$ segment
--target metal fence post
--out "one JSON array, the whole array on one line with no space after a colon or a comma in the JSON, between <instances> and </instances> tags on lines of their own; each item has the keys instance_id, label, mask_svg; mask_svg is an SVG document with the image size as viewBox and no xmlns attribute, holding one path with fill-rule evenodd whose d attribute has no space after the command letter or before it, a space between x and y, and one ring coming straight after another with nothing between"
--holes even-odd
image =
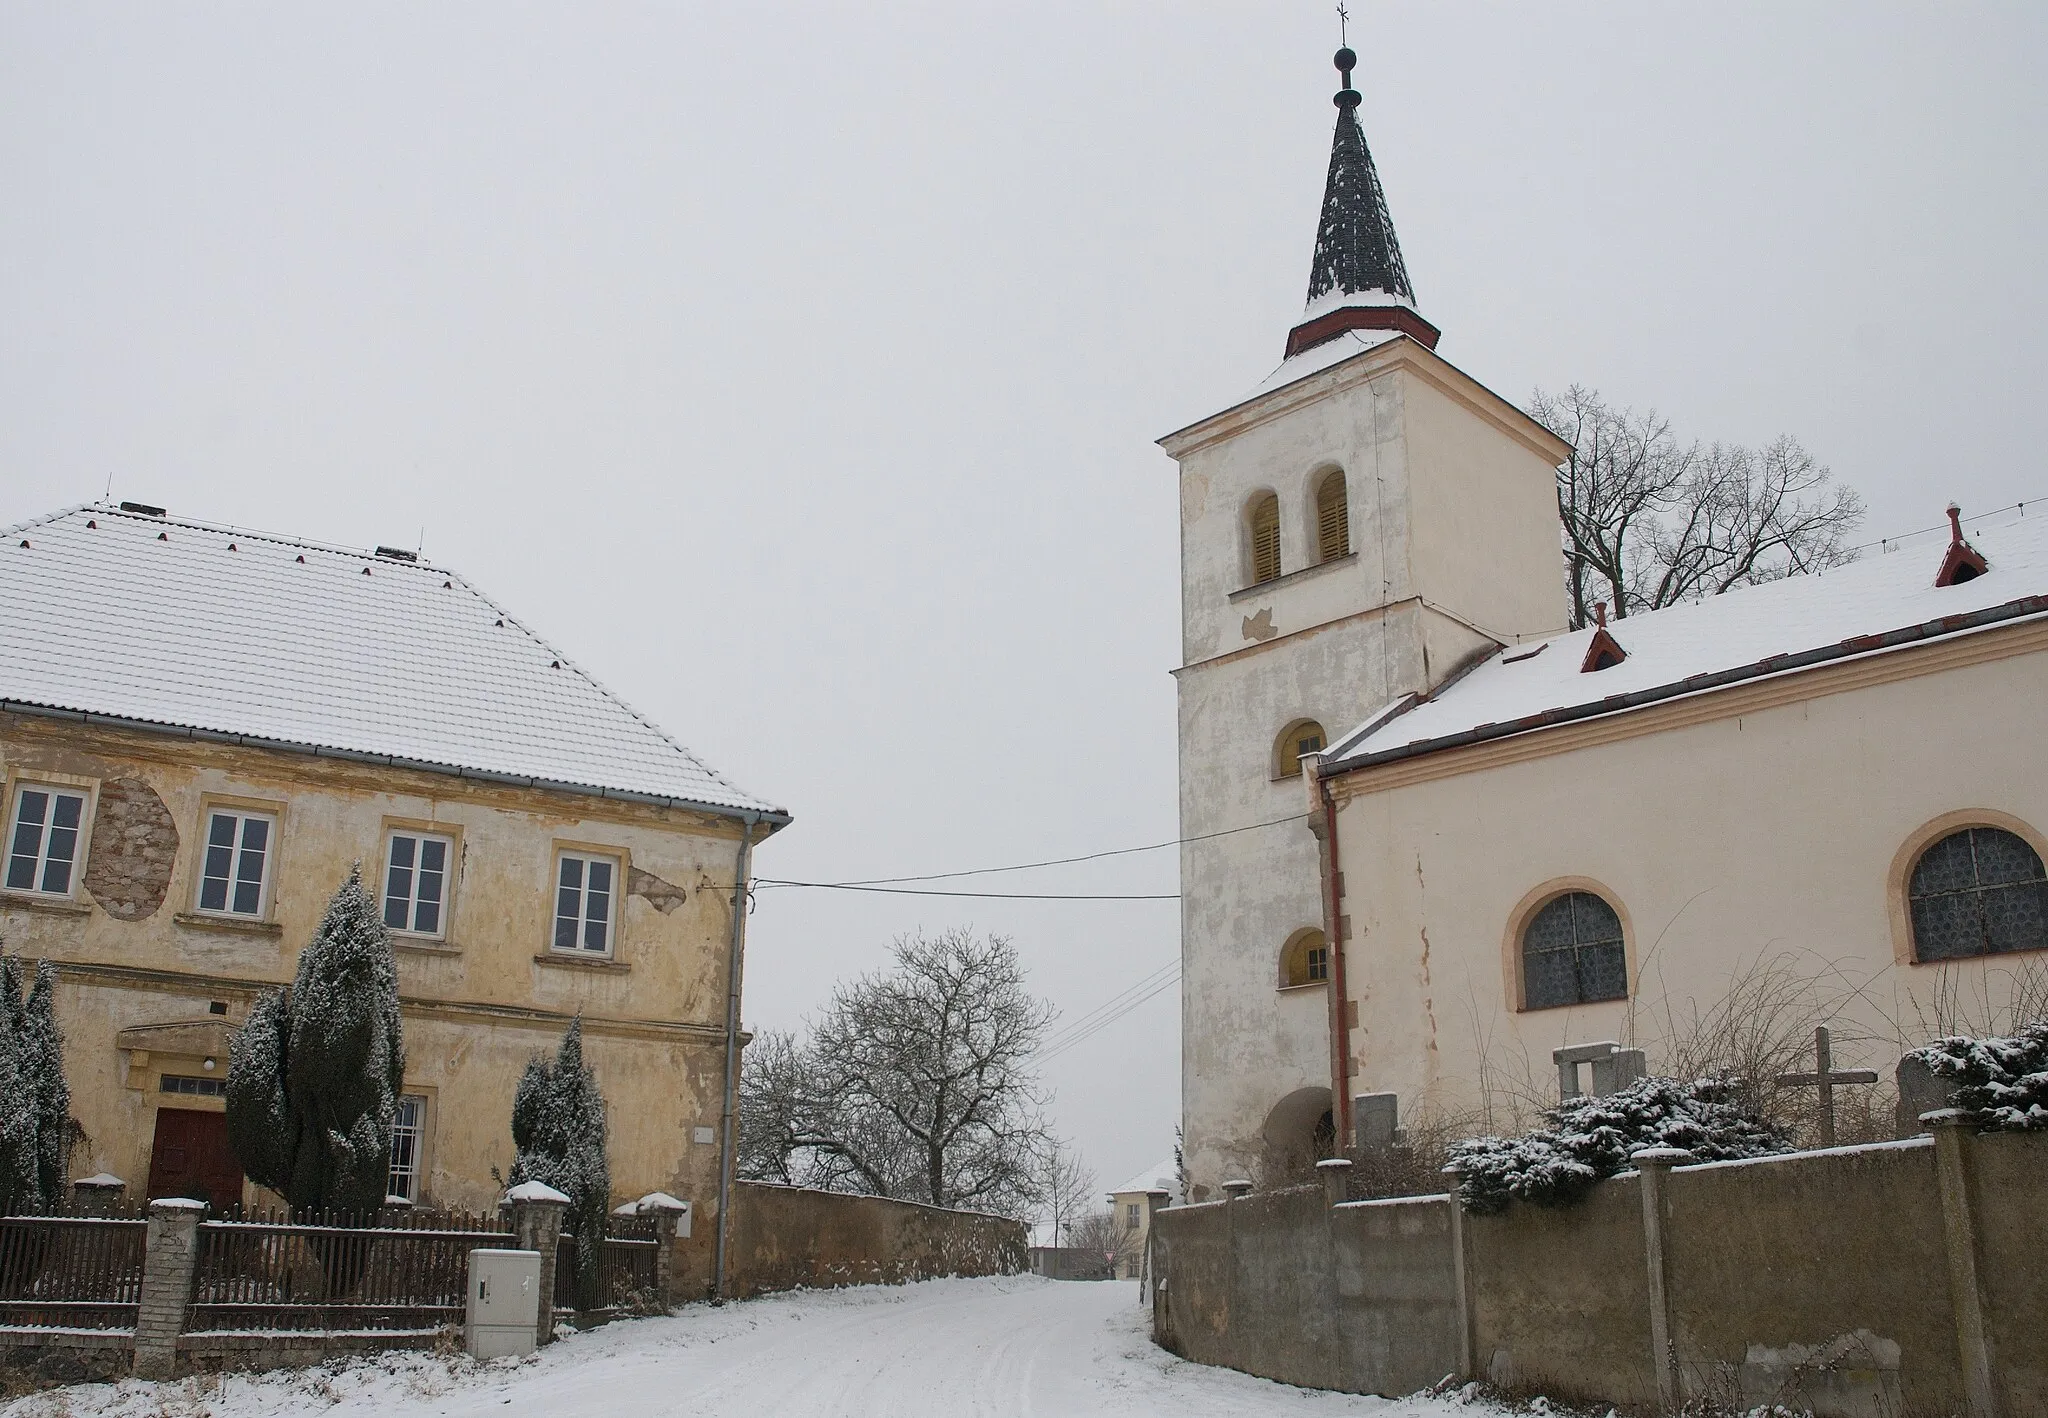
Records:
<instances>
[{"instance_id":1,"label":"metal fence post","mask_svg":"<svg viewBox=\"0 0 2048 1418\"><path fill-rule=\"evenodd\" d=\"M198 1227L206 1205L194 1200L172 1199L150 1202L135 1334L134 1374L143 1378L170 1378L175 1373L178 1336L182 1331L196 1276Z\"/></svg>"}]
</instances>

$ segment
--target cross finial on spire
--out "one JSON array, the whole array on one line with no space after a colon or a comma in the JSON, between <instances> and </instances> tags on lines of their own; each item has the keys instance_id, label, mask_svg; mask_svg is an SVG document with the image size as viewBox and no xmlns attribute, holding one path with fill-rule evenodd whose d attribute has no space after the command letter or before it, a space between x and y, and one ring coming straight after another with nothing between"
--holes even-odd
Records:
<instances>
[{"instance_id":1,"label":"cross finial on spire","mask_svg":"<svg viewBox=\"0 0 2048 1418\"><path fill-rule=\"evenodd\" d=\"M1336 11L1340 21L1340 44L1348 48L1348 10L1341 0L1336 6Z\"/></svg>"}]
</instances>

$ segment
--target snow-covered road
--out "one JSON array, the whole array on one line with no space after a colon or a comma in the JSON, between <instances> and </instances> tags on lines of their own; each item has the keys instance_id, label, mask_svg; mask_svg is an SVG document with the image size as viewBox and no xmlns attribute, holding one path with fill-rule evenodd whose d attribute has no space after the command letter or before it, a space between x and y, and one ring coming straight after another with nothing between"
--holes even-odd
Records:
<instances>
[{"instance_id":1,"label":"snow-covered road","mask_svg":"<svg viewBox=\"0 0 2048 1418\"><path fill-rule=\"evenodd\" d=\"M272 1415L377 1413L392 1418L524 1414L587 1418L761 1414L784 1418L1154 1418L1239 1418L1267 1414L1442 1418L1494 1410L1443 1399L1382 1400L1300 1390L1177 1360L1149 1343L1132 1282L1066 1283L1011 1277L782 1295L716 1309L699 1304L668 1318L623 1322L569 1338L528 1362L476 1365L465 1359L406 1354L332 1371L71 1388L30 1396L0 1411L0 1418L268 1418Z\"/></svg>"}]
</instances>

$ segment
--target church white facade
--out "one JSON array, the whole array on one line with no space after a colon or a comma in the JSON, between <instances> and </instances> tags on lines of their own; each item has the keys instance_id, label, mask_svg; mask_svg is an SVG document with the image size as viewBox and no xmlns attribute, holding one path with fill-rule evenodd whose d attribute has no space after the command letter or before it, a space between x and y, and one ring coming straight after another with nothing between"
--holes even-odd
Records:
<instances>
[{"instance_id":1,"label":"church white facade","mask_svg":"<svg viewBox=\"0 0 2048 1418\"><path fill-rule=\"evenodd\" d=\"M2048 1007L2048 785L2037 727L2048 692L2048 517L2015 518L1920 548L1569 633L1554 475L1567 446L1435 352L1438 331L1419 315L1356 113L1349 50L1307 308L1278 370L1246 400L1160 441L1179 466L1183 627L1179 698L1185 1160L1190 1201L1208 1200L1227 1179L1280 1183L1355 1142L1353 1112L1366 1094L1465 1133L1515 1123L1558 1097L1552 1051L1606 1041L1644 1050L1652 1069L1683 1068L1718 1010L1766 975L1835 1034L1838 1063L1889 1073L1901 1052L1950 1028L2003 1023L2029 998Z\"/></svg>"},{"instance_id":2,"label":"church white facade","mask_svg":"<svg viewBox=\"0 0 2048 1418\"><path fill-rule=\"evenodd\" d=\"M1344 955L1330 943L1314 835L1302 819L1300 759L1395 697L1428 691L1506 637L1554 634L1566 624L1554 504L1554 468L1567 451L1548 431L1432 352L1437 332L1417 315L1358 123L1347 71L1307 314L1290 337L1288 360L1251 398L1161 441L1179 466L1182 544L1183 653L1178 678L1183 902L1183 1100L1188 1174L1197 1201L1227 1178L1270 1176L1314 1160L1319 1128L1332 1137L1345 1129L1329 1085L1345 1056L1333 1043L1332 979Z\"/></svg>"}]
</instances>

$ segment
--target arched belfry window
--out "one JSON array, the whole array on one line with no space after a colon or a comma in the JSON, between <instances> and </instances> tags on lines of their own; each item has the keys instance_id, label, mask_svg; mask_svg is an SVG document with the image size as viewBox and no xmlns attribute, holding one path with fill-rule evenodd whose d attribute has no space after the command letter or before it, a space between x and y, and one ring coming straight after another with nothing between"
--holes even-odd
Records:
<instances>
[{"instance_id":1,"label":"arched belfry window","mask_svg":"<svg viewBox=\"0 0 2048 1418\"><path fill-rule=\"evenodd\" d=\"M1289 938L1282 952L1280 983L1283 989L1327 982L1330 977L1330 955L1325 936L1321 929L1307 928L1297 932Z\"/></svg>"},{"instance_id":2,"label":"arched belfry window","mask_svg":"<svg viewBox=\"0 0 2048 1418\"><path fill-rule=\"evenodd\" d=\"M1252 585L1277 579L1282 573L1280 538L1280 511L1278 495L1268 492L1257 495L1247 509L1247 527L1251 580Z\"/></svg>"},{"instance_id":3,"label":"arched belfry window","mask_svg":"<svg viewBox=\"0 0 2048 1418\"><path fill-rule=\"evenodd\" d=\"M1326 738L1322 725L1312 720L1304 719L1293 722L1279 735L1274 748L1273 777L1278 778L1296 777L1302 773L1301 758L1306 755L1321 752L1325 746Z\"/></svg>"},{"instance_id":4,"label":"arched belfry window","mask_svg":"<svg viewBox=\"0 0 2048 1418\"><path fill-rule=\"evenodd\" d=\"M1542 1009L1626 998L1628 990L1624 933L1618 914L1609 903L1591 892L1573 891L1550 900L1527 921L1520 940L1524 1009Z\"/></svg>"},{"instance_id":5,"label":"arched belfry window","mask_svg":"<svg viewBox=\"0 0 2048 1418\"><path fill-rule=\"evenodd\" d=\"M1348 519L1348 496L1345 474L1340 468L1329 472L1321 480L1315 492L1319 561L1326 562L1347 556L1350 551Z\"/></svg>"},{"instance_id":6,"label":"arched belfry window","mask_svg":"<svg viewBox=\"0 0 2048 1418\"><path fill-rule=\"evenodd\" d=\"M2048 877L2039 854L2018 834L1998 828L1979 826L1961 829L1937 840L1920 855L1909 878L1908 895L1915 958L1922 961L1943 960L2048 948Z\"/></svg>"}]
</instances>

